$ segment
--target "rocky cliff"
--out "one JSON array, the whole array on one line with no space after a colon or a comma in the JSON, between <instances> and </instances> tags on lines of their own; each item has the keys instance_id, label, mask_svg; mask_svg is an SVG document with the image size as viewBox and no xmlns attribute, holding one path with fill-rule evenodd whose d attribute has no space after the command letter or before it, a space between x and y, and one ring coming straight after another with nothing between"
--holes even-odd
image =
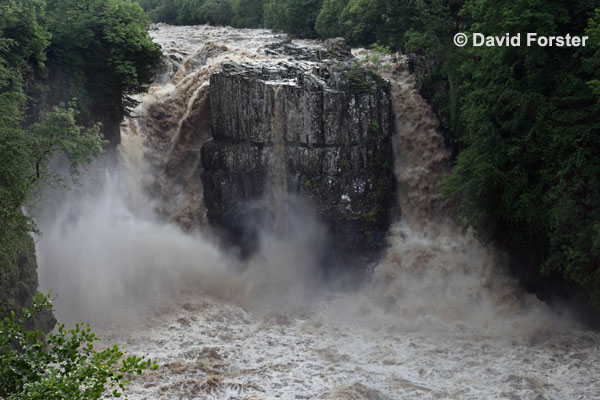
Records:
<instances>
[{"instance_id":1,"label":"rocky cliff","mask_svg":"<svg viewBox=\"0 0 600 400\"><path fill-rule=\"evenodd\" d=\"M37 295L38 287L38 280L36 254L34 242L33 238L27 233L21 233L12 237L12 245L9 249L9 252L4 254L0 258L0 320L10 316L12 311L19 315L22 309L31 305L33 298ZM45 332L52 330L56 322L51 311L45 310L35 316L28 326L30 328L42 329Z\"/></svg>"},{"instance_id":2,"label":"rocky cliff","mask_svg":"<svg viewBox=\"0 0 600 400\"><path fill-rule=\"evenodd\" d=\"M252 227L244 223L255 214L272 215L272 193L279 191L298 196L307 201L330 230L335 257L344 256L342 261L349 261L358 254L368 254L382 247L394 204L395 187L391 138L393 130L390 91L389 84L351 61L347 53L330 48L328 53L316 52L274 65L227 63L220 72L210 77L210 99L213 138L202 146L202 181L209 222L227 236L231 242L241 243L245 251L252 248L255 233ZM302 50L286 45L282 50L302 54ZM262 198L263 206L257 205Z\"/></svg>"}]
</instances>

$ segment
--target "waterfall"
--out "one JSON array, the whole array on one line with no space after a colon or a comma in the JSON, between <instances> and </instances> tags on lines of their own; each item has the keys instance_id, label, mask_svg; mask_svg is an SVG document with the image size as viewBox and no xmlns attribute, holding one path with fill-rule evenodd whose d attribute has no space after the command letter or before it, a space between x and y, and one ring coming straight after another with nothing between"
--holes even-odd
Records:
<instances>
[{"instance_id":1,"label":"waterfall","mask_svg":"<svg viewBox=\"0 0 600 400\"><path fill-rule=\"evenodd\" d=\"M264 48L286 42L286 37L267 31L204 26L188 27L158 24L150 33L164 50L167 66L123 125L118 168L96 171L98 176L58 198L54 206L36 216L43 235L36 242L41 288L60 294L55 302L60 320L88 320L128 351L156 359L162 367L141 377L131 377L130 399L159 398L230 399L249 398L391 399L400 398L592 398L597 391L600 372L599 336L554 315L533 297L523 293L505 273L506 255L459 228L452 218L456 205L442 196L441 180L452 166L434 113L420 95L402 59L385 58L391 69L381 72L391 84L395 131L393 151L401 217L390 229L387 248L373 271L372 279L350 293L325 288L316 266L328 246L326 230L308 208L290 207L286 147L291 142L288 122L304 115L291 115L285 104L286 81L269 82L270 102L258 103L273 116L268 162L269 205L276 227L261 234L257 251L247 260L223 249L207 229L201 150L214 136L209 91L209 78L227 62L258 63L266 69L287 61L290 57ZM367 163L359 152L347 155L347 163ZM234 154L222 161L232 168L242 161ZM328 155L327 163L341 169L343 160ZM336 207L353 207L350 196L342 197ZM357 194L377 189L357 183ZM318 49L318 42L294 41L300 45ZM237 127L224 115L223 125L235 132ZM228 139L234 147L248 144ZM367 51L353 51L360 60Z\"/></svg>"},{"instance_id":2,"label":"waterfall","mask_svg":"<svg viewBox=\"0 0 600 400\"><path fill-rule=\"evenodd\" d=\"M285 203L288 191L287 176L287 169L285 139L286 129L285 122L285 104L283 100L284 92L281 85L276 85L273 90L274 111L272 132L273 150L273 154L271 164L271 186L270 191L272 211L274 222L274 231L280 234L285 234L286 230Z\"/></svg>"},{"instance_id":3,"label":"waterfall","mask_svg":"<svg viewBox=\"0 0 600 400\"><path fill-rule=\"evenodd\" d=\"M408 329L451 330L458 325L496 335L504 335L512 332L548 326L552 318L544 305L533 296L523 293L507 275L508 256L489 245L482 244L471 231L464 231L452 218L458 206L443 196L442 180L451 170L450 153L440 132L437 116L418 92L414 76L408 71L405 57L396 58L389 56L385 59L389 68L381 71L383 77L390 81L395 126L394 149L394 171L398 185L398 199L402 217L391 229L388 239L389 245L385 255L375 268L371 287L372 299L386 308L396 321L400 321ZM366 59L366 51L360 50L354 52L359 59Z\"/></svg>"}]
</instances>

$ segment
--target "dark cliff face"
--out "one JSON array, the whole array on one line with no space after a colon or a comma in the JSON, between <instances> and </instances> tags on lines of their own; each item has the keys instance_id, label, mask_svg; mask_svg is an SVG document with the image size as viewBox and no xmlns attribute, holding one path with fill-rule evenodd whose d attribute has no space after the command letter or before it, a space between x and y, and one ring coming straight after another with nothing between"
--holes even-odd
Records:
<instances>
[{"instance_id":1,"label":"dark cliff face","mask_svg":"<svg viewBox=\"0 0 600 400\"><path fill-rule=\"evenodd\" d=\"M299 196L307 202L329 229L331 240L329 253L343 263L351 262L356 256L372 254L382 248L395 202L395 186L391 137L393 133L390 88L386 82L346 60L314 63L299 61L283 63L277 66L226 64L221 72L213 75L210 81L210 97L213 138L202 147L202 179L209 223L221 231L233 243L241 243L245 252L252 251L254 231L244 222L259 214L268 215L268 206L256 206L258 200L267 198L275 185L284 186L287 193ZM284 182L276 183L276 175L283 175Z\"/></svg>"},{"instance_id":2,"label":"dark cliff face","mask_svg":"<svg viewBox=\"0 0 600 400\"><path fill-rule=\"evenodd\" d=\"M38 285L37 265L35 247L33 238L27 233L23 233L14 239L12 253L8 259L0 258L0 320L10 316L12 310L19 316L23 307L29 307L37 293ZM44 311L40 313L29 323L28 328L42 329L46 333L53 329L56 321L51 311Z\"/></svg>"}]
</instances>

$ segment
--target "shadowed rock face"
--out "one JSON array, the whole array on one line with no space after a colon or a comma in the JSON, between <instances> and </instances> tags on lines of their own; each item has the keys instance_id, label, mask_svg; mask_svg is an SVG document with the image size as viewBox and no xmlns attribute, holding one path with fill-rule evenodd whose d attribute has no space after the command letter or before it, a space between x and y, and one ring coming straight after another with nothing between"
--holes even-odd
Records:
<instances>
[{"instance_id":1,"label":"shadowed rock face","mask_svg":"<svg viewBox=\"0 0 600 400\"><path fill-rule=\"evenodd\" d=\"M343 60L327 61L286 61L275 66L229 63L210 78L210 99L213 139L202 146L202 180L209 223L224 233L232 242L241 243L244 251L251 251L254 233L243 222L254 214L269 215L269 205L248 207L260 199L265 199L276 190L275 186L285 186L285 192L297 195L307 201L330 230L334 257L343 262L348 262L358 255L373 254L381 248L395 202L395 186L391 138L393 127L389 84L374 75L353 67L347 56L342 54ZM276 175L283 175L285 183L276 183Z\"/></svg>"}]
</instances>

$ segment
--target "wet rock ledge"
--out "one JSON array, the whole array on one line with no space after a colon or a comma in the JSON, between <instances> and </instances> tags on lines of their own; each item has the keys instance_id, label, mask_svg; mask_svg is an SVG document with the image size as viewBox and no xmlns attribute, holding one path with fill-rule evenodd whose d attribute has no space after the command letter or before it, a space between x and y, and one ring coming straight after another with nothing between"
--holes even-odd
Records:
<instances>
[{"instance_id":1,"label":"wet rock ledge","mask_svg":"<svg viewBox=\"0 0 600 400\"><path fill-rule=\"evenodd\" d=\"M382 248L395 202L395 185L391 139L393 128L389 83L361 68L344 51L305 51L287 44L283 48L269 51L294 52L294 61L286 61L274 66L262 64L225 64L222 71L210 78L210 99L213 139L204 144L201 151L203 170L201 175L209 222L233 243L241 243L243 252L252 251L256 232L248 221L253 213L268 213L268 200L261 203L273 189L273 175L285 173L285 190L306 200L328 228L331 240L329 254L346 264L359 256L372 255Z\"/></svg>"}]
</instances>

